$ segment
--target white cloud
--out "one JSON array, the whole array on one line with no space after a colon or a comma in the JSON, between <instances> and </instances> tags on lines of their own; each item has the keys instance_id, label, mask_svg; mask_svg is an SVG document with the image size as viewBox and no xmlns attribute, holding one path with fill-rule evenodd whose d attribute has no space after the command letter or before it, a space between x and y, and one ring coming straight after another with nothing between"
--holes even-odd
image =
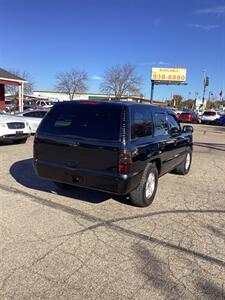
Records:
<instances>
[{"instance_id":1,"label":"white cloud","mask_svg":"<svg viewBox=\"0 0 225 300\"><path fill-rule=\"evenodd\" d=\"M225 5L221 6L219 6L208 8L200 9L195 11L196 14L213 14L218 16L225 15Z\"/></svg>"},{"instance_id":2,"label":"white cloud","mask_svg":"<svg viewBox=\"0 0 225 300\"><path fill-rule=\"evenodd\" d=\"M168 62L160 61L156 62L147 62L139 63L140 66L149 66L156 65L163 66L167 66L170 64Z\"/></svg>"},{"instance_id":3,"label":"white cloud","mask_svg":"<svg viewBox=\"0 0 225 300\"><path fill-rule=\"evenodd\" d=\"M101 81L102 81L102 77L97 75L95 75L91 77L92 80Z\"/></svg>"},{"instance_id":4,"label":"white cloud","mask_svg":"<svg viewBox=\"0 0 225 300\"><path fill-rule=\"evenodd\" d=\"M168 62L160 61L156 64L160 65L164 65L165 66L170 64Z\"/></svg>"},{"instance_id":5,"label":"white cloud","mask_svg":"<svg viewBox=\"0 0 225 300\"><path fill-rule=\"evenodd\" d=\"M215 29L219 27L218 25L211 25L195 24L190 24L187 26L193 27L191 28L199 29L207 31L210 31Z\"/></svg>"}]
</instances>

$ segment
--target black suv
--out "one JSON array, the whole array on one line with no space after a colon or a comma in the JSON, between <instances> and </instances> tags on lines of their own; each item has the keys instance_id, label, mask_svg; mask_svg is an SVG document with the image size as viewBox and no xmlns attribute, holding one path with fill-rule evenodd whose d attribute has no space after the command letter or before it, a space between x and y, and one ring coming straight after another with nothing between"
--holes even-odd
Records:
<instances>
[{"instance_id":1,"label":"black suv","mask_svg":"<svg viewBox=\"0 0 225 300\"><path fill-rule=\"evenodd\" d=\"M39 176L53 181L60 187L71 185L83 187L124 195L129 194L132 203L137 206L148 206L153 200L155 196L159 177L171 171L184 175L188 173L191 165L192 155L192 134L193 128L185 125L182 130L173 111L146 104L118 101L70 101L56 104L42 121L35 136L34 145L34 157L33 162L35 171Z\"/></svg>"}]
</instances>

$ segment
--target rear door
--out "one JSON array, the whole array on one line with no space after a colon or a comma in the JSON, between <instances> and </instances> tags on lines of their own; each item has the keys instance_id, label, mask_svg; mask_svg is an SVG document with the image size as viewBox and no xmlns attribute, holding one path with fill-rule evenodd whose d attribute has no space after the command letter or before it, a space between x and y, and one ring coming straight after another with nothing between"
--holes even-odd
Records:
<instances>
[{"instance_id":1,"label":"rear door","mask_svg":"<svg viewBox=\"0 0 225 300\"><path fill-rule=\"evenodd\" d=\"M56 104L46 116L38 129L37 136L35 140L34 153L35 158L40 160L58 164L75 170L79 170L91 172L108 172L113 173L117 172L118 158L118 154L120 149L121 131L120 129L121 125L122 105L110 105L94 102L91 105L88 101L85 103L66 103Z\"/></svg>"},{"instance_id":2,"label":"rear door","mask_svg":"<svg viewBox=\"0 0 225 300\"><path fill-rule=\"evenodd\" d=\"M132 173L139 173L145 169L147 161L151 160L151 157L158 154L157 143L153 136L153 121L152 112L150 107L143 106L135 106L131 107L131 126L130 139L132 158Z\"/></svg>"}]
</instances>

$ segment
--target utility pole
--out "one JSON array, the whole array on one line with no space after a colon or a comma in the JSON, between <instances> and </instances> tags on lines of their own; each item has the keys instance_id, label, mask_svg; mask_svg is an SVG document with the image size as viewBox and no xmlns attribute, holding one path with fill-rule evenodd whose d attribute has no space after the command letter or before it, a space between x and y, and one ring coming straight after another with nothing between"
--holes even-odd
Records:
<instances>
[{"instance_id":1,"label":"utility pole","mask_svg":"<svg viewBox=\"0 0 225 300\"><path fill-rule=\"evenodd\" d=\"M151 93L150 100L151 104L153 104L154 90L154 80L151 80Z\"/></svg>"},{"instance_id":2,"label":"utility pole","mask_svg":"<svg viewBox=\"0 0 225 300\"><path fill-rule=\"evenodd\" d=\"M205 99L205 96L206 88L209 84L209 77L205 75L205 70L204 72L203 75L204 73L203 84L203 91L202 104L204 110Z\"/></svg>"}]
</instances>

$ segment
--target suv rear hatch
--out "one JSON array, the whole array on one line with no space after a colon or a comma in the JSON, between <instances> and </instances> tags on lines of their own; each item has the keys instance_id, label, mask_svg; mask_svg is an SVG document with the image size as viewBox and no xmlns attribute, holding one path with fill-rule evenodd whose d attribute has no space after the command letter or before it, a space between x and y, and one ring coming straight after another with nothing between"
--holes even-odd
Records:
<instances>
[{"instance_id":1,"label":"suv rear hatch","mask_svg":"<svg viewBox=\"0 0 225 300\"><path fill-rule=\"evenodd\" d=\"M218 117L217 116L216 112L210 111L205 111L202 116L202 120L214 120Z\"/></svg>"},{"instance_id":2,"label":"suv rear hatch","mask_svg":"<svg viewBox=\"0 0 225 300\"><path fill-rule=\"evenodd\" d=\"M192 114L189 112L185 112L187 113L181 113L179 117L180 120L186 120L191 121L192 119Z\"/></svg>"},{"instance_id":3,"label":"suv rear hatch","mask_svg":"<svg viewBox=\"0 0 225 300\"><path fill-rule=\"evenodd\" d=\"M40 167L36 169L39 176L62 182L71 183L76 183L81 186L96 187L96 183L90 183L94 176L114 176L118 171L118 162L121 145L121 141L122 105L110 105L107 103L103 103L96 101L81 101L77 102L73 102L56 104L46 116L41 123L36 134L34 145L34 164L38 162ZM102 183L104 186L104 180L102 177ZM87 182L91 175L92 179Z\"/></svg>"}]
</instances>

